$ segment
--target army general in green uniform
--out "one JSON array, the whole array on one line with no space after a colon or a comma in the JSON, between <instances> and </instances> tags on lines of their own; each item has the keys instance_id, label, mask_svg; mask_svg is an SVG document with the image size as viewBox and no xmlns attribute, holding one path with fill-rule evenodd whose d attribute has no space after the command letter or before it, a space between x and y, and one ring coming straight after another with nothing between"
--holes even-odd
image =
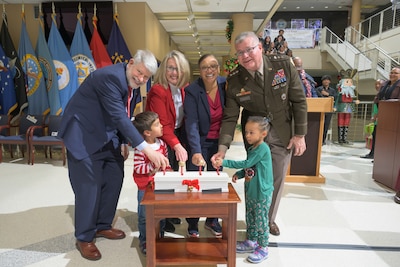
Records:
<instances>
[{"instance_id":1,"label":"army general in green uniform","mask_svg":"<svg viewBox=\"0 0 400 267\"><path fill-rule=\"evenodd\" d=\"M243 32L236 37L235 42L236 52L240 65L229 74L227 81L226 103L220 135L218 153L213 156L213 160L223 158L232 141L240 113L240 107L243 107L241 125L244 127L246 121L249 116L262 116L267 118L271 126L270 132L264 141L270 146L272 156L274 180L274 190L272 202L269 214L270 228L270 234L279 235L280 231L275 222L277 212L282 192L287 169L293 152L293 156L301 156L306 149L305 138L307 131L307 106L305 94L297 72L290 60L286 55L263 55L262 47L255 32Z\"/></svg>"}]
</instances>

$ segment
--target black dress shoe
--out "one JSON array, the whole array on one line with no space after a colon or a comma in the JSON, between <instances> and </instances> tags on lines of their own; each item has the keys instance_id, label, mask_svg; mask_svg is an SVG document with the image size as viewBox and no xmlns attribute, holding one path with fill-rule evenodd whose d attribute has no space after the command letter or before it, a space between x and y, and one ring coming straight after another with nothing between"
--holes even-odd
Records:
<instances>
[{"instance_id":1,"label":"black dress shoe","mask_svg":"<svg viewBox=\"0 0 400 267\"><path fill-rule=\"evenodd\" d=\"M360 156L360 158L369 159L373 159L374 157L374 156L370 154L366 154L368 155Z\"/></svg>"},{"instance_id":2,"label":"black dress shoe","mask_svg":"<svg viewBox=\"0 0 400 267\"><path fill-rule=\"evenodd\" d=\"M175 228L173 224L167 219L166 218L164 229L164 231L168 232L173 233L175 232Z\"/></svg>"},{"instance_id":3,"label":"black dress shoe","mask_svg":"<svg viewBox=\"0 0 400 267\"><path fill-rule=\"evenodd\" d=\"M181 219L179 218L167 218L167 220L168 220L173 224L181 224Z\"/></svg>"},{"instance_id":4,"label":"black dress shoe","mask_svg":"<svg viewBox=\"0 0 400 267\"><path fill-rule=\"evenodd\" d=\"M398 204L400 204L400 191L397 191L396 195L394 197L394 202Z\"/></svg>"}]
</instances>

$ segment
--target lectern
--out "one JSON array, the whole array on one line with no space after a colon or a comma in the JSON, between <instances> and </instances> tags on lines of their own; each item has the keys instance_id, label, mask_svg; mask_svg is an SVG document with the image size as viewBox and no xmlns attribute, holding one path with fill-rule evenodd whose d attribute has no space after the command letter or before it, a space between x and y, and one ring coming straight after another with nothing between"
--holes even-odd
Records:
<instances>
[{"instance_id":1,"label":"lectern","mask_svg":"<svg viewBox=\"0 0 400 267\"><path fill-rule=\"evenodd\" d=\"M302 156L293 156L286 176L286 182L320 183L325 183L325 177L320 174L320 167L321 151L324 123L325 112L333 112L333 102L334 100L331 96L326 98L307 98L308 118L308 127L307 134L305 137L307 149Z\"/></svg>"},{"instance_id":2,"label":"lectern","mask_svg":"<svg viewBox=\"0 0 400 267\"><path fill-rule=\"evenodd\" d=\"M379 111L375 145L373 172L373 179L382 184L392 189L397 190L396 185L400 172L400 102L398 99L379 101Z\"/></svg>"}]
</instances>

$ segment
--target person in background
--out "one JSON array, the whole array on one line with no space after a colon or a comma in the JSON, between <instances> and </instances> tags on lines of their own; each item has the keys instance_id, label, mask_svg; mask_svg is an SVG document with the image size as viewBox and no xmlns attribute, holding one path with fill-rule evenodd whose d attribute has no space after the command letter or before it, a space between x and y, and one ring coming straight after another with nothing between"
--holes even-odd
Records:
<instances>
[{"instance_id":1,"label":"person in background","mask_svg":"<svg viewBox=\"0 0 400 267\"><path fill-rule=\"evenodd\" d=\"M395 99L400 99L400 67L393 67L389 75L389 81L382 81L382 84L376 97L373 102L376 103L376 110L374 110L374 114L372 118L375 123L373 134L372 147L370 153L366 155L361 158L366 158L373 159L374 155L375 145L375 140L377 128L378 120L378 116L379 102L380 100Z\"/></svg>"},{"instance_id":2,"label":"person in background","mask_svg":"<svg viewBox=\"0 0 400 267\"><path fill-rule=\"evenodd\" d=\"M124 232L112 226L124 177L124 161L129 156L128 142L146 155L156 168L164 169L169 165L168 160L165 156L155 151L146 143L141 135L132 124L127 111L127 104L129 96L129 88L137 88L146 83L151 76L156 72L157 62L154 56L150 51L138 50L134 57L127 63L116 64L99 69L91 73L80 86L68 103L64 112L58 135L64 142L67 149L68 167L70 181L75 197L75 227L76 247L84 258L91 260L97 260L101 259L101 254L94 242L95 238L103 237L109 239L121 239L125 237Z\"/></svg>"},{"instance_id":3,"label":"person in background","mask_svg":"<svg viewBox=\"0 0 400 267\"><path fill-rule=\"evenodd\" d=\"M378 78L375 82L375 90L377 91L377 95L375 97L373 101L374 102L371 115L371 120L374 124L374 128L372 133L371 148L370 152L364 156L360 156L361 158L372 159L374 158L375 143L376 135L377 121L378 113L379 93L379 92L382 87L387 82Z\"/></svg>"},{"instance_id":4,"label":"person in background","mask_svg":"<svg viewBox=\"0 0 400 267\"><path fill-rule=\"evenodd\" d=\"M229 74L227 80L226 101L220 134L218 153L211 158L214 165L216 159L223 159L229 146L232 141L240 113L241 117L242 133L244 134L244 127L249 116L261 116L269 119L270 127L269 133L264 141L269 145L272 155L274 182L274 190L271 207L269 213L269 229L271 234L279 235L280 231L275 221L282 193L288 166L293 152L293 156L301 156L306 149L305 136L307 132L307 102L297 71L287 56L269 55L263 55L261 43L259 43L257 35L253 31L239 33L235 40L236 54L240 63L238 67ZM245 142L245 147L249 145Z\"/></svg>"},{"instance_id":5,"label":"person in background","mask_svg":"<svg viewBox=\"0 0 400 267\"><path fill-rule=\"evenodd\" d=\"M284 31L285 30L281 29L278 31L278 35L274 38L274 43L276 48L278 45L279 44L284 44L282 43L286 40L283 35L284 35Z\"/></svg>"},{"instance_id":6,"label":"person in background","mask_svg":"<svg viewBox=\"0 0 400 267\"><path fill-rule=\"evenodd\" d=\"M263 42L262 43L263 50L264 54L267 54L270 50L271 47L272 49L271 44L273 44L273 43L270 36L266 36Z\"/></svg>"},{"instance_id":7,"label":"person in background","mask_svg":"<svg viewBox=\"0 0 400 267\"><path fill-rule=\"evenodd\" d=\"M268 134L269 124L266 118L258 116L250 116L245 126L245 137L247 142L250 146L247 150L247 159L242 161L226 160L217 159L217 166L221 166L232 168L241 168L241 170L236 172L232 178L232 182L236 183L238 179L244 178L246 217L246 240L237 242L236 249L236 253L251 253L246 259L252 263L260 263L268 258L269 230L269 222L268 215L271 204L273 191L273 176L271 150L264 140Z\"/></svg>"},{"instance_id":8,"label":"person in background","mask_svg":"<svg viewBox=\"0 0 400 267\"><path fill-rule=\"evenodd\" d=\"M190 76L190 69L188 61L180 51L173 50L164 57L155 76L154 83L147 95L147 98L145 110L156 112L159 116L160 121L163 126L163 136L160 138L168 144L168 156L171 167L174 171L178 171L180 167L179 162L185 163L188 158L188 154L183 144L185 144L184 115L183 106L185 94L184 87L188 84ZM174 232L175 228L173 224L181 224L180 218L167 218L165 227L165 231L170 232Z\"/></svg>"},{"instance_id":9,"label":"person in background","mask_svg":"<svg viewBox=\"0 0 400 267\"><path fill-rule=\"evenodd\" d=\"M188 167L188 171L197 171L206 164L208 171L216 171L212 165L211 158L218 150L218 145L219 133L221 125L225 100L225 78L220 76L219 77L220 69L218 61L212 54L205 54L198 60L198 64L200 71L200 77L195 81L185 88L185 100L184 104L185 126L190 153ZM209 230L217 237L222 237L222 230L217 218L207 218L204 227ZM200 218L187 218L188 226L188 237L199 237L198 224Z\"/></svg>"},{"instance_id":10,"label":"person in background","mask_svg":"<svg viewBox=\"0 0 400 267\"><path fill-rule=\"evenodd\" d=\"M316 88L316 91L318 95L318 97L333 97L333 99L336 99L337 93L336 89L331 87L330 86L331 80L331 76L329 75L323 75L321 79L322 85ZM333 113L329 112L325 113L323 136L322 141L322 145L325 145L326 143L327 132L329 129Z\"/></svg>"},{"instance_id":11,"label":"person in background","mask_svg":"<svg viewBox=\"0 0 400 267\"><path fill-rule=\"evenodd\" d=\"M318 97L315 87L317 84L314 79L310 75L306 73L303 67L302 59L299 57L293 57L293 62L298 72L300 79L301 80L306 97Z\"/></svg>"},{"instance_id":12,"label":"person in background","mask_svg":"<svg viewBox=\"0 0 400 267\"><path fill-rule=\"evenodd\" d=\"M147 188L154 186L154 175L159 169L155 167L146 155L141 151L136 148L134 150L134 160L133 177L138 189L137 195L138 207L137 211L138 215L139 241L139 246L142 253L146 255L146 211L145 206L140 204ZM145 111L135 116L133 123L136 128L142 135L146 142L150 145L152 149L160 153L166 157L168 157L168 151L166 143L159 138L163 133L163 127L159 120L157 112ZM160 229L163 229L164 220L162 219ZM163 237L163 232L160 233Z\"/></svg>"}]
</instances>

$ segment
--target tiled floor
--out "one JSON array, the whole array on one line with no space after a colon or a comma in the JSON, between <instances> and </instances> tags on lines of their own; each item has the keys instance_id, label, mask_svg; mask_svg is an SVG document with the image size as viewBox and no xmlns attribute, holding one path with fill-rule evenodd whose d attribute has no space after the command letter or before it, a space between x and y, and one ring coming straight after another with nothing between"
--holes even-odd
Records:
<instances>
[{"instance_id":1,"label":"tiled floor","mask_svg":"<svg viewBox=\"0 0 400 267\"><path fill-rule=\"evenodd\" d=\"M312 184L286 183L277 219L281 232L280 236L270 236L270 258L257 266L294 267L366 267L400 266L400 205L393 203L393 191L375 182L372 178L372 161L358 158L368 152L360 142L347 147L330 144L323 146L321 165L321 174L326 177L326 184ZM83 259L75 248L73 235L74 197L69 183L67 168L62 166L61 160L46 161L38 154L34 167L27 165L24 159L12 160L6 156L4 162L0 164L0 266L60 267L65 266L129 266L138 267L145 266L145 257L139 252L138 245L136 187L132 179L132 158L127 160L125 172L126 176L118 207L115 226L124 230L128 234L126 239L115 241L97 239L97 244L104 257L99 261L91 262ZM244 216L244 207L243 202L238 206L238 239L243 239L245 231ZM227 153L229 158L242 159L245 154L241 144L236 142ZM237 267L253 266L245 260L247 254L237 254ZM177 226L176 234L170 236L184 236L186 232L186 223ZM243 200L243 182L233 184ZM205 236L210 234L201 227L200 235ZM234 170L225 170L231 174Z\"/></svg>"}]
</instances>

